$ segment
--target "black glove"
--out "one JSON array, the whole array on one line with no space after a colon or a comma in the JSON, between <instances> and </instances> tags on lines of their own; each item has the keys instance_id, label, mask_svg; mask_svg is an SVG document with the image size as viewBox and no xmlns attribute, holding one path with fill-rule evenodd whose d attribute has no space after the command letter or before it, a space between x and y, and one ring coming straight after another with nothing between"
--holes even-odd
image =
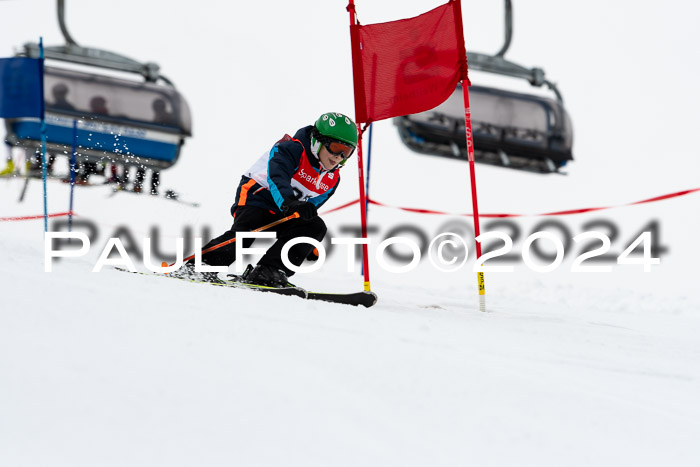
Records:
<instances>
[{"instance_id":1,"label":"black glove","mask_svg":"<svg viewBox=\"0 0 700 467\"><path fill-rule=\"evenodd\" d=\"M319 258L319 254L317 249L315 247L309 254L306 259L309 261L317 261Z\"/></svg>"},{"instance_id":2,"label":"black glove","mask_svg":"<svg viewBox=\"0 0 700 467\"><path fill-rule=\"evenodd\" d=\"M311 220L317 216L317 209L315 205L309 202L294 200L290 201L285 201L282 207L283 207L284 213L288 215L295 212L299 213L301 220Z\"/></svg>"}]
</instances>

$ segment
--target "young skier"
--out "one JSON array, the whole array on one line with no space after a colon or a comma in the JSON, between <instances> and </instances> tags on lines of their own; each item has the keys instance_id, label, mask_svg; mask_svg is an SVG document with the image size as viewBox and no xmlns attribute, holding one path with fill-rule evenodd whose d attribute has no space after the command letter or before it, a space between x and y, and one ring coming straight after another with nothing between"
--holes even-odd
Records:
<instances>
[{"instance_id":1,"label":"young skier","mask_svg":"<svg viewBox=\"0 0 700 467\"><path fill-rule=\"evenodd\" d=\"M249 232L297 212L299 217L281 223L269 229L277 234L275 243L270 247L254 268L249 267L241 277L243 282L271 287L289 287L288 277L295 273L284 265L281 258L282 248L287 241L299 237L309 237L321 241L328 230L316 211L335 193L340 181L339 169L351 155L356 147L358 138L356 125L350 118L340 113L329 112L320 116L315 124L299 129L293 137L286 136L279 141L248 170L242 176L231 211L234 221L230 230L215 238L202 248L203 252L212 247L235 238L237 232ZM232 242L224 246L202 254L202 263L211 266L230 266L235 260L236 244ZM313 246L304 242L290 248L288 255L289 261L297 267L307 258L314 259ZM194 272L194 262L191 260L178 270L171 273L171 276L217 281L217 273ZM249 247L255 239L245 239L242 246Z\"/></svg>"}]
</instances>

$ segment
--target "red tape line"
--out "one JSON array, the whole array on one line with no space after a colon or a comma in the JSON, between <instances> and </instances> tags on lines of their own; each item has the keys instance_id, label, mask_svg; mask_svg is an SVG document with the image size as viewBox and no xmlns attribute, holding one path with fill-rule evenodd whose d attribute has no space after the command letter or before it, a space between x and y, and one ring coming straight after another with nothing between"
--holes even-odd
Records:
<instances>
[{"instance_id":1,"label":"red tape line","mask_svg":"<svg viewBox=\"0 0 700 467\"><path fill-rule=\"evenodd\" d=\"M31 216L9 217L0 217L0 221L21 221L28 220L43 219L45 215L34 215L36 216ZM46 217L52 218L53 217L58 217L67 216L71 214L76 215L73 211L73 213L69 212L66 212L50 214Z\"/></svg>"},{"instance_id":2,"label":"red tape line","mask_svg":"<svg viewBox=\"0 0 700 467\"><path fill-rule=\"evenodd\" d=\"M326 214L334 212L340 210L344 209L359 202L361 200L357 199L355 200L324 212L323 214Z\"/></svg>"},{"instance_id":3,"label":"red tape line","mask_svg":"<svg viewBox=\"0 0 700 467\"><path fill-rule=\"evenodd\" d=\"M522 214L492 213L480 214L479 218L500 218L530 216L559 216L585 213L595 211L610 209L620 206L610 206L606 207L602 207L584 208L546 213L536 214ZM410 212L425 214L450 215L457 216L472 217L473 215L469 213L454 213L424 209L393 206L389 205L370 199L369 203L380 206L394 209L398 209ZM661 201L694 193L700 191L700 188L694 188L651 198L626 204L621 206L630 206ZM0 221L17 221L41 219L44 215L36 215L34 216L6 217L0 217ZM358 198L335 208L323 212L323 214L327 214L344 209L360 202ZM68 212L49 214L48 218L67 216L71 214L75 215L77 214Z\"/></svg>"},{"instance_id":4,"label":"red tape line","mask_svg":"<svg viewBox=\"0 0 700 467\"><path fill-rule=\"evenodd\" d=\"M630 206L655 202L677 197L683 196L700 191L700 188L686 190L659 196L618 206L596 207L584 208L536 214L489 213L483 214L479 214L479 218L501 218L512 217L535 216L558 216L580 214L595 211L610 209L623 206ZM455 213L424 209L395 206L386 204L370 199L369 203L379 206L411 212L425 214L449 215L456 216L473 217L472 213ZM322 213L326 214L346 208L359 202L359 199Z\"/></svg>"}]
</instances>

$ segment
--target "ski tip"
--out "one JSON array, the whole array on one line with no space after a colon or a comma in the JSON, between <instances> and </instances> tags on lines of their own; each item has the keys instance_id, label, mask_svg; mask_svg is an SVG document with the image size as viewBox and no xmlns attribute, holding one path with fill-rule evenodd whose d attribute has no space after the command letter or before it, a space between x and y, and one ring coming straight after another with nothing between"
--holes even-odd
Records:
<instances>
[{"instance_id":1,"label":"ski tip","mask_svg":"<svg viewBox=\"0 0 700 467\"><path fill-rule=\"evenodd\" d=\"M362 293L372 298L366 302L361 304L368 308L376 304L378 300L378 296L372 291L363 291Z\"/></svg>"},{"instance_id":2,"label":"ski tip","mask_svg":"<svg viewBox=\"0 0 700 467\"><path fill-rule=\"evenodd\" d=\"M355 306L363 306L367 308L371 307L377 303L378 299L377 295L371 291L359 291L361 292L349 293L331 293L309 292L307 299L324 301Z\"/></svg>"}]
</instances>

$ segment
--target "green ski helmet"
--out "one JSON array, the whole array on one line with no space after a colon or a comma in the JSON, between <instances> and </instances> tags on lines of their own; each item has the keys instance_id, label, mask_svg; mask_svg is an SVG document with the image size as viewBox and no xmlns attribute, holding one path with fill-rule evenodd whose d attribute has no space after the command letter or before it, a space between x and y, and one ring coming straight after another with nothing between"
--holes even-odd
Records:
<instances>
[{"instance_id":1,"label":"green ski helmet","mask_svg":"<svg viewBox=\"0 0 700 467\"><path fill-rule=\"evenodd\" d=\"M343 165L353 152L358 142L357 128L354 122L344 114L335 112L329 112L321 115L315 123L311 138L311 147L314 154L318 157L321 146L325 146L328 148L331 143L338 142L351 146L351 151L343 159L339 165Z\"/></svg>"}]
</instances>

